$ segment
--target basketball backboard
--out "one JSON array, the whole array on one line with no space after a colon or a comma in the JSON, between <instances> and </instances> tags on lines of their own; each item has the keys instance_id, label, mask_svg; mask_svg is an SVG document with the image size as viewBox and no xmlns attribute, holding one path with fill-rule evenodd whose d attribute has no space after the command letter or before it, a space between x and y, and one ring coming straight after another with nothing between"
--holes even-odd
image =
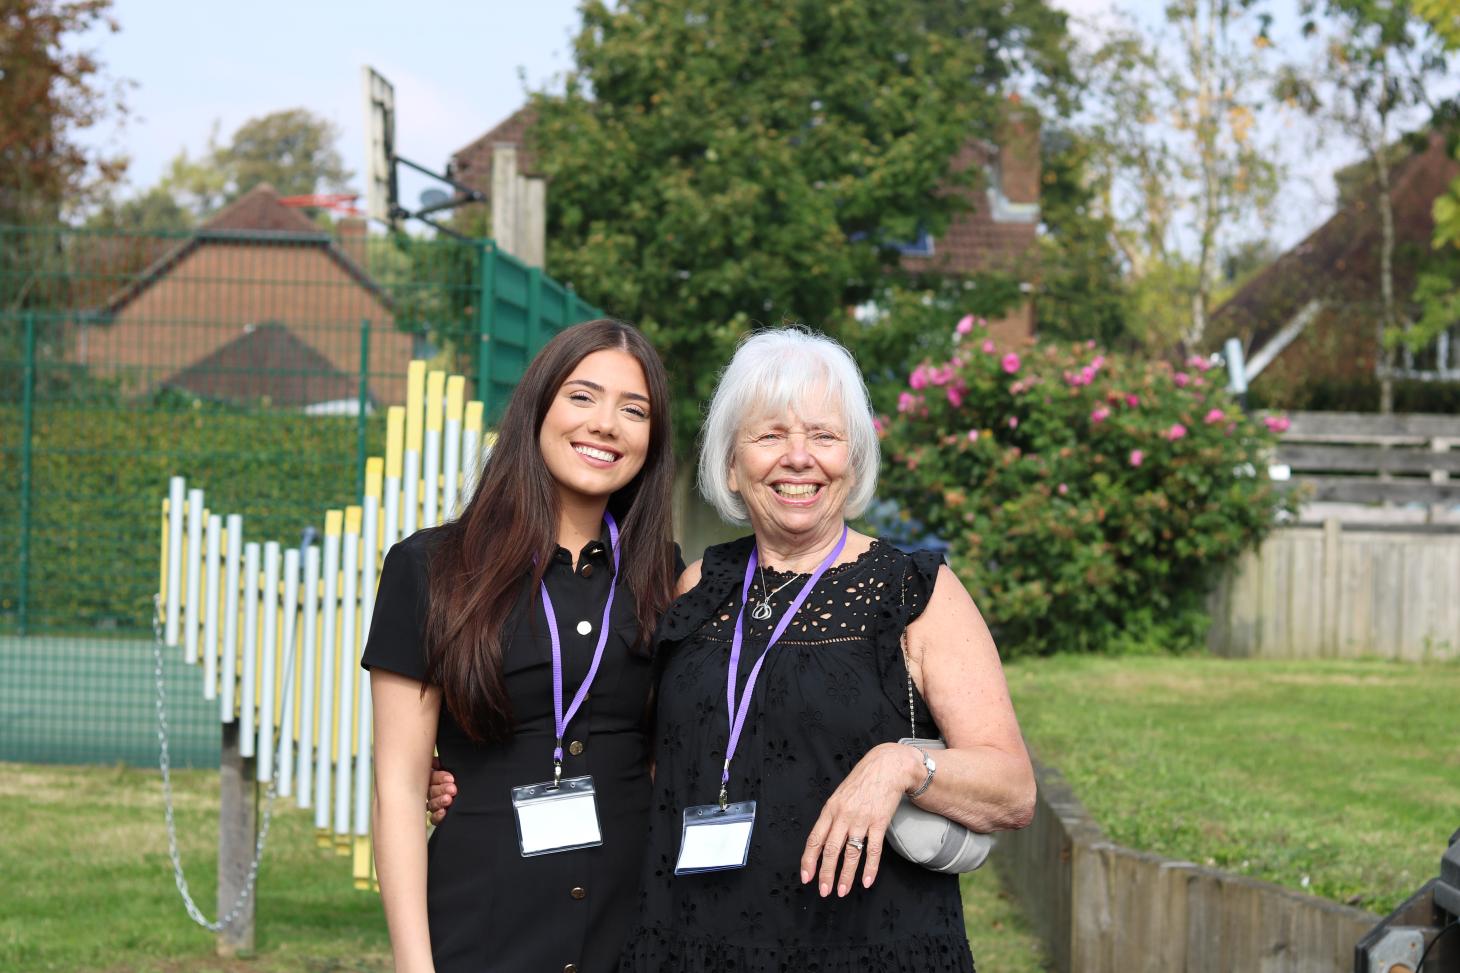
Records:
<instances>
[{"instance_id":1,"label":"basketball backboard","mask_svg":"<svg viewBox=\"0 0 1460 973\"><path fill-rule=\"evenodd\" d=\"M398 219L399 209L395 171L395 143L394 130L395 114L393 85L368 65L362 69L366 115L367 147L366 165L367 213L369 218L386 223L394 228Z\"/></svg>"}]
</instances>

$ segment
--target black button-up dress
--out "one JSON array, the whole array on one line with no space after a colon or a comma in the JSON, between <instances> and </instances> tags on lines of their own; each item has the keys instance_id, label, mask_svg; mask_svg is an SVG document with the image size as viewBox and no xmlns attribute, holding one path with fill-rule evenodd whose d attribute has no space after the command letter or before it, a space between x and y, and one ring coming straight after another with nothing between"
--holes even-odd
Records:
<instances>
[{"instance_id":1,"label":"black button-up dress","mask_svg":"<svg viewBox=\"0 0 1460 973\"><path fill-rule=\"evenodd\" d=\"M595 683L565 733L563 777L593 775L603 841L600 847L523 858L520 852L510 794L513 787L552 779L554 736L551 645L540 596L525 593L511 620L503 657L504 675L516 722L509 742L474 745L442 706L436 745L443 765L455 775L458 793L444 822L432 833L428 848L428 914L437 973L481 973L567 970L596 973L612 969L638 907L638 881L647 832L649 743L645 718L653 671L649 657L633 649L638 633L632 594L620 587L612 609L609 638ZM425 530L393 546L385 559L363 663L425 682L424 628L428 610L426 567L435 531ZM584 547L577 567L568 551L559 549L545 577L559 624L563 657L565 710L589 669L613 575L613 564L603 539Z\"/></svg>"}]
</instances>

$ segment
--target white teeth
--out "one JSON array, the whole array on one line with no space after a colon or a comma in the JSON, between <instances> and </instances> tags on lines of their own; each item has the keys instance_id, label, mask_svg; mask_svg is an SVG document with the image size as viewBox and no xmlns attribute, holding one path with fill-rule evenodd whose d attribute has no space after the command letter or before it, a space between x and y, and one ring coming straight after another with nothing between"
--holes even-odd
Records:
<instances>
[{"instance_id":1,"label":"white teeth","mask_svg":"<svg viewBox=\"0 0 1460 973\"><path fill-rule=\"evenodd\" d=\"M774 488L779 494L789 497L804 497L812 495L817 491L819 485L813 484L795 484L783 483L774 485Z\"/></svg>"},{"instance_id":2,"label":"white teeth","mask_svg":"<svg viewBox=\"0 0 1460 973\"><path fill-rule=\"evenodd\" d=\"M605 462L614 462L618 458L615 454L602 450L587 446L578 445L574 447L576 451L583 455Z\"/></svg>"}]
</instances>

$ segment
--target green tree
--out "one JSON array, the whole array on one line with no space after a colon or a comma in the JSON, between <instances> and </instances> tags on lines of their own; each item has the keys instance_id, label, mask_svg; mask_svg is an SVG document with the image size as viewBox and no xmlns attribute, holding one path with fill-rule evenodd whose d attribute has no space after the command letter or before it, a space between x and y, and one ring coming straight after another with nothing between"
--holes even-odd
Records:
<instances>
[{"instance_id":1,"label":"green tree","mask_svg":"<svg viewBox=\"0 0 1460 973\"><path fill-rule=\"evenodd\" d=\"M219 142L216 125L203 152L196 160L184 150L174 157L158 183L128 198L108 200L91 219L92 226L139 231L184 231L262 183L269 183L283 196L342 190L353 175L344 165L338 149L339 129L331 121L302 108L275 112L244 122L225 145Z\"/></svg>"},{"instance_id":2,"label":"green tree","mask_svg":"<svg viewBox=\"0 0 1460 973\"><path fill-rule=\"evenodd\" d=\"M1392 167L1396 148L1406 152L1403 143L1396 147L1396 129L1406 114L1422 108L1433 114L1436 107L1427 93L1430 82L1448 71L1444 44L1417 13L1412 0L1304 0L1305 33L1321 40L1324 56L1315 70L1290 70L1278 89L1362 144L1371 174L1368 184L1380 220L1379 289L1380 313L1375 325L1379 352L1380 412L1393 412L1395 346L1413 330L1413 320L1402 306L1393 281L1396 243L1392 194Z\"/></svg>"},{"instance_id":3,"label":"green tree","mask_svg":"<svg viewBox=\"0 0 1460 973\"><path fill-rule=\"evenodd\" d=\"M1157 347L1180 343L1194 349L1202 344L1219 279L1221 255L1252 220L1263 216L1273 200L1281 174L1275 145L1266 142L1256 121L1268 98L1263 82L1270 76L1266 16L1258 0L1174 0L1165 6L1163 23L1153 30L1129 21L1103 33L1082 68L1092 89L1086 119L1106 212L1115 218L1117 240L1140 302L1162 313L1145 321L1147 343Z\"/></svg>"},{"instance_id":4,"label":"green tree","mask_svg":"<svg viewBox=\"0 0 1460 973\"><path fill-rule=\"evenodd\" d=\"M847 309L877 295L897 269L897 241L943 230L972 172L954 170L954 156L970 137L991 137L1003 98L992 81L1017 70L1014 52L1030 47L1014 23L998 29L1008 48L992 51L956 36L983 4L888 4L862 0L794 0L776 5L737 0L627 0L614 6L589 0L575 44L575 63L561 95L537 95L539 164L550 185L548 269L600 305L643 326L663 353L672 375L682 447L699 427L699 407L738 336L757 324L793 319L836 332L848 319ZM1062 30L1063 18L1049 16L1044 4L1026 0L1012 9L1033 9ZM928 30L935 13L955 25Z\"/></svg>"},{"instance_id":5,"label":"green tree","mask_svg":"<svg viewBox=\"0 0 1460 973\"><path fill-rule=\"evenodd\" d=\"M1132 296L1119 253L1113 242L1117 228L1109 213L1100 206L1099 189L1090 172L1094 145L1069 129L1047 128L1042 138L1040 273L1035 295L1039 331L1044 338L1075 340L1094 339L1108 345L1125 345L1130 339Z\"/></svg>"},{"instance_id":6,"label":"green tree","mask_svg":"<svg viewBox=\"0 0 1460 973\"><path fill-rule=\"evenodd\" d=\"M0 9L0 223L55 223L66 208L86 202L94 193L122 176L126 159L103 155L78 140L79 132L125 114L121 87L107 79L94 52L78 48L79 40L90 31L121 29L111 15L111 0L8 0Z\"/></svg>"}]
</instances>

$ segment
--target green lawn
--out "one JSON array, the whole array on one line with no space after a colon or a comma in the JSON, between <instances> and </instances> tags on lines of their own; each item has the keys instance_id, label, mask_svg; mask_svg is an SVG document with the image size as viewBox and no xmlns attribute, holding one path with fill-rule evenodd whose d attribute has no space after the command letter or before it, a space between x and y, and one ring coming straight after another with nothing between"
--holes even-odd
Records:
<instances>
[{"instance_id":1,"label":"green lawn","mask_svg":"<svg viewBox=\"0 0 1460 973\"><path fill-rule=\"evenodd\" d=\"M1006 672L1024 732L1041 760L1060 768L1085 806L1112 839L1122 844L1241 873L1385 913L1435 873L1449 836L1460 824L1460 665L1343 661L1276 662L1189 657L1057 657L1009 664Z\"/></svg>"},{"instance_id":2,"label":"green lawn","mask_svg":"<svg viewBox=\"0 0 1460 973\"><path fill-rule=\"evenodd\" d=\"M381 973L390 969L387 937L377 895L351 888L349 861L315 848L311 815L279 800L260 881L257 956L228 963L213 958L213 937L188 919L173 883L168 857L158 774L153 770L0 763L0 888L0 970L129 973ZM1013 903L1001 892L992 869L967 878L964 907L979 969L1001 973L1040 973L1039 953ZM183 859L194 896L209 918L215 918L217 773L188 771L173 774Z\"/></svg>"}]
</instances>

